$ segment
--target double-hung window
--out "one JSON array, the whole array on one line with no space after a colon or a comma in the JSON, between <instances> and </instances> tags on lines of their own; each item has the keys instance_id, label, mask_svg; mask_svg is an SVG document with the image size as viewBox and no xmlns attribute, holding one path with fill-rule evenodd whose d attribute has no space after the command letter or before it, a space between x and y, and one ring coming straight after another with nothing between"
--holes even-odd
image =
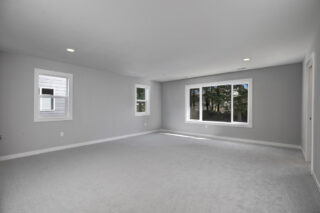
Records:
<instances>
[{"instance_id":1,"label":"double-hung window","mask_svg":"<svg viewBox=\"0 0 320 213\"><path fill-rule=\"evenodd\" d=\"M140 116L149 115L150 113L150 90L149 86L143 85L137 85L139 84L135 85L135 114L136 116Z\"/></svg>"},{"instance_id":2,"label":"double-hung window","mask_svg":"<svg viewBox=\"0 0 320 213\"><path fill-rule=\"evenodd\" d=\"M48 121L71 120L72 118L72 74L65 73L45 70L41 69L35 69L34 86L34 121Z\"/></svg>"},{"instance_id":3,"label":"double-hung window","mask_svg":"<svg viewBox=\"0 0 320 213\"><path fill-rule=\"evenodd\" d=\"M186 85L186 122L231 126L248 127L252 127L252 79L241 79L243 80L238 80L219 82L190 85Z\"/></svg>"}]
</instances>

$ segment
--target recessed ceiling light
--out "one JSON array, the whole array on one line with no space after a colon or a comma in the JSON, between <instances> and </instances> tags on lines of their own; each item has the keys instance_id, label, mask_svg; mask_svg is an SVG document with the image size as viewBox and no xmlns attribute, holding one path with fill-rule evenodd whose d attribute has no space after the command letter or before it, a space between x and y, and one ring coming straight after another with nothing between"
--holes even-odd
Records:
<instances>
[{"instance_id":1,"label":"recessed ceiling light","mask_svg":"<svg viewBox=\"0 0 320 213\"><path fill-rule=\"evenodd\" d=\"M71 48L67 48L66 50L67 52L71 52L71 53L75 52L75 50Z\"/></svg>"},{"instance_id":2,"label":"recessed ceiling light","mask_svg":"<svg viewBox=\"0 0 320 213\"><path fill-rule=\"evenodd\" d=\"M243 61L247 62L251 60L250 58L244 58Z\"/></svg>"}]
</instances>

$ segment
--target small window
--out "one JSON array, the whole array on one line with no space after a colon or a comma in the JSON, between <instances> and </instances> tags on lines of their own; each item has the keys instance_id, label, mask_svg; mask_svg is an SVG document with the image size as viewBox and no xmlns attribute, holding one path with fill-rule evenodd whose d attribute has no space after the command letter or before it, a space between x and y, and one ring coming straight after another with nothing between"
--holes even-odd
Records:
<instances>
[{"instance_id":1,"label":"small window","mask_svg":"<svg viewBox=\"0 0 320 213\"><path fill-rule=\"evenodd\" d=\"M71 120L72 118L72 74L51 71L39 69L35 69L35 74L34 97L34 121L48 121Z\"/></svg>"},{"instance_id":2,"label":"small window","mask_svg":"<svg viewBox=\"0 0 320 213\"><path fill-rule=\"evenodd\" d=\"M222 82L207 83L203 84L191 85L186 86L186 122L197 123L219 125L231 126L248 127L252 127L252 112L251 108L252 90L252 79L245 79L243 80L238 80Z\"/></svg>"},{"instance_id":3,"label":"small window","mask_svg":"<svg viewBox=\"0 0 320 213\"><path fill-rule=\"evenodd\" d=\"M150 100L149 95L150 91L149 90L149 86L143 85L136 85L135 88L135 115L138 116L149 115L150 113Z\"/></svg>"}]
</instances>

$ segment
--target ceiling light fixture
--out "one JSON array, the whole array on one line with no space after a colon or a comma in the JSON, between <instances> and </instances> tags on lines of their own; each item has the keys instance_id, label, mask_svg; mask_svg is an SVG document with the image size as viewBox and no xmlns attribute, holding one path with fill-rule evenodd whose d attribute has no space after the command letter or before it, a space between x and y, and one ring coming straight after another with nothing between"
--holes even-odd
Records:
<instances>
[{"instance_id":1,"label":"ceiling light fixture","mask_svg":"<svg viewBox=\"0 0 320 213\"><path fill-rule=\"evenodd\" d=\"M75 50L71 48L67 48L66 50L67 52L71 52L71 53L75 52Z\"/></svg>"},{"instance_id":2,"label":"ceiling light fixture","mask_svg":"<svg viewBox=\"0 0 320 213\"><path fill-rule=\"evenodd\" d=\"M244 58L243 61L247 62L251 60L250 58Z\"/></svg>"}]
</instances>

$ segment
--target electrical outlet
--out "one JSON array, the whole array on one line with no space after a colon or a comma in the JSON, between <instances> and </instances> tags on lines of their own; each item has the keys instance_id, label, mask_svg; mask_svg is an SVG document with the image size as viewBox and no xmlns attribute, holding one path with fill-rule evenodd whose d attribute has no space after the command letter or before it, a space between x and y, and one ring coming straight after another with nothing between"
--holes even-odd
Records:
<instances>
[{"instance_id":1,"label":"electrical outlet","mask_svg":"<svg viewBox=\"0 0 320 213\"><path fill-rule=\"evenodd\" d=\"M144 126L147 127L147 122L144 122Z\"/></svg>"},{"instance_id":2,"label":"electrical outlet","mask_svg":"<svg viewBox=\"0 0 320 213\"><path fill-rule=\"evenodd\" d=\"M64 137L64 132L62 130L60 133L61 138L62 137Z\"/></svg>"},{"instance_id":3,"label":"electrical outlet","mask_svg":"<svg viewBox=\"0 0 320 213\"><path fill-rule=\"evenodd\" d=\"M208 125L205 125L206 130L208 127Z\"/></svg>"}]
</instances>

